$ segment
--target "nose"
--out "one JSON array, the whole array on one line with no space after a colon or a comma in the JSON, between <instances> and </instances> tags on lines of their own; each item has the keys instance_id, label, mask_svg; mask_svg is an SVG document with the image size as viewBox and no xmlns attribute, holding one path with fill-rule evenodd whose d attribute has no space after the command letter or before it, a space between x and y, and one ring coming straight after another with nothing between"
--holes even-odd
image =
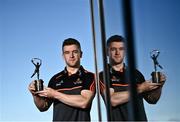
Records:
<instances>
[{"instance_id":1,"label":"nose","mask_svg":"<svg viewBox=\"0 0 180 122\"><path fill-rule=\"evenodd\" d=\"M74 57L74 53L72 51L70 54L71 59L72 58Z\"/></svg>"},{"instance_id":2,"label":"nose","mask_svg":"<svg viewBox=\"0 0 180 122\"><path fill-rule=\"evenodd\" d=\"M116 49L115 53L116 55L120 54L120 50Z\"/></svg>"}]
</instances>

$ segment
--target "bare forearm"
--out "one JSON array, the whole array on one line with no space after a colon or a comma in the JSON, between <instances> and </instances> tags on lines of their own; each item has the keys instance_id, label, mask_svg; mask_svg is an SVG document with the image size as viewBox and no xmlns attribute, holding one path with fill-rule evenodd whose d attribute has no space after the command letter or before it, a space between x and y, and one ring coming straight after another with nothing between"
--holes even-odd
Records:
<instances>
[{"instance_id":1,"label":"bare forearm","mask_svg":"<svg viewBox=\"0 0 180 122\"><path fill-rule=\"evenodd\" d=\"M33 96L34 102L35 104L40 111L45 111L49 108L47 108L47 103L45 99L45 98L40 97L36 95Z\"/></svg>"},{"instance_id":2,"label":"bare forearm","mask_svg":"<svg viewBox=\"0 0 180 122\"><path fill-rule=\"evenodd\" d=\"M129 92L128 91L125 91L121 92L113 93L111 96L111 103L113 107L114 105L114 107L118 105L123 104L129 101Z\"/></svg>"},{"instance_id":3,"label":"bare forearm","mask_svg":"<svg viewBox=\"0 0 180 122\"><path fill-rule=\"evenodd\" d=\"M156 104L159 99L161 95L162 87L158 88L158 89L145 93L144 97L147 102L151 104Z\"/></svg>"},{"instance_id":4,"label":"bare forearm","mask_svg":"<svg viewBox=\"0 0 180 122\"><path fill-rule=\"evenodd\" d=\"M81 108L87 108L90 102L91 102L91 98L90 97L86 97L81 95L69 95L58 92L56 92L54 98L70 106Z\"/></svg>"},{"instance_id":5,"label":"bare forearm","mask_svg":"<svg viewBox=\"0 0 180 122\"><path fill-rule=\"evenodd\" d=\"M67 105L75 107L84 108L88 107L89 103L91 102L93 97L94 97L94 92L93 92L89 90L82 90L80 95L73 95L65 94L56 90L55 90L51 88L46 88L42 91L39 91L38 94L39 96L44 97L48 99L55 99L60 101Z\"/></svg>"}]
</instances>

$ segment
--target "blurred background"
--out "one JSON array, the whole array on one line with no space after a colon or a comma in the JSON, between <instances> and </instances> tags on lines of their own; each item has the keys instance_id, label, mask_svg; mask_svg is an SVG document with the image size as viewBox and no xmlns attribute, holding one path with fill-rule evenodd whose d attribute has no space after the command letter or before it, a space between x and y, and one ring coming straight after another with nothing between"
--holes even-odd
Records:
<instances>
[{"instance_id":1,"label":"blurred background","mask_svg":"<svg viewBox=\"0 0 180 122\"><path fill-rule=\"evenodd\" d=\"M61 46L64 39L71 37L80 41L83 52L82 65L89 71L95 72L91 22L89 0L0 0L0 121L52 121L52 107L46 112L39 112L35 106L31 95L28 90L28 85L33 79L30 78L35 68L30 59L37 57L42 59L42 65L40 69L40 77L45 81L45 85L47 85L51 77L56 73L64 69L65 64L62 57ZM132 11L133 9L133 15L135 42L137 68L143 73L146 79L151 79L150 75L153 70L153 63L149 53L154 49L158 49L160 53L158 60L164 69L160 70L167 75L167 80L164 86L161 97L158 103L154 105L151 105L144 102L148 120L153 121L180 121L180 99L178 96L178 89L180 89L180 79L179 75L180 71L180 56L178 56L179 49L180 19L180 0L132 0L133 2ZM106 35L107 38L115 34L124 35L123 28L123 21L121 0L103 0L104 4ZM96 41L98 60L98 71L102 71L102 55L99 18L98 9L98 1L94 0L95 19ZM94 98L91 113L92 121L98 121L97 110L97 97ZM101 108L103 120L106 121L106 111L103 102L101 98Z\"/></svg>"}]
</instances>

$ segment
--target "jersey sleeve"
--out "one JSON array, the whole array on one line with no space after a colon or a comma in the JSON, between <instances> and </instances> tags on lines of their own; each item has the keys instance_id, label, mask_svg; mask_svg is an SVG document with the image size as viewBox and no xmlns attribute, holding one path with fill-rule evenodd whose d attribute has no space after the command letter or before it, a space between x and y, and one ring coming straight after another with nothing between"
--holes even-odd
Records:
<instances>
[{"instance_id":1,"label":"jersey sleeve","mask_svg":"<svg viewBox=\"0 0 180 122\"><path fill-rule=\"evenodd\" d=\"M86 90L95 91L95 77L93 73L86 73L88 74L84 74L86 75L82 77L84 77L83 80L83 88L81 89Z\"/></svg>"},{"instance_id":2,"label":"jersey sleeve","mask_svg":"<svg viewBox=\"0 0 180 122\"><path fill-rule=\"evenodd\" d=\"M145 80L145 79L143 75L140 71L136 70L135 74L136 78L136 83L138 84L146 81Z\"/></svg>"},{"instance_id":3,"label":"jersey sleeve","mask_svg":"<svg viewBox=\"0 0 180 122\"><path fill-rule=\"evenodd\" d=\"M48 87L49 87L53 89L55 89L55 85L54 82L56 79L56 75L55 75L49 80Z\"/></svg>"},{"instance_id":4,"label":"jersey sleeve","mask_svg":"<svg viewBox=\"0 0 180 122\"><path fill-rule=\"evenodd\" d=\"M100 89L100 93L103 94L103 92L105 89L105 84L103 78L103 72L100 72L99 75L99 83Z\"/></svg>"}]
</instances>

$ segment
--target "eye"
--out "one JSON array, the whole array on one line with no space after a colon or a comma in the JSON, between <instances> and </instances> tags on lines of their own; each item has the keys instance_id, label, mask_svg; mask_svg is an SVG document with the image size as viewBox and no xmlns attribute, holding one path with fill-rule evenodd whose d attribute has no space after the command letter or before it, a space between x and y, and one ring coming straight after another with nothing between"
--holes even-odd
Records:
<instances>
[{"instance_id":1,"label":"eye","mask_svg":"<svg viewBox=\"0 0 180 122\"><path fill-rule=\"evenodd\" d=\"M124 49L126 48L122 47L118 49L121 51L122 50L126 50Z\"/></svg>"},{"instance_id":2,"label":"eye","mask_svg":"<svg viewBox=\"0 0 180 122\"><path fill-rule=\"evenodd\" d=\"M74 50L74 51L72 52L76 54L80 52L78 50Z\"/></svg>"},{"instance_id":3,"label":"eye","mask_svg":"<svg viewBox=\"0 0 180 122\"><path fill-rule=\"evenodd\" d=\"M68 51L64 51L64 54L70 54L70 52Z\"/></svg>"},{"instance_id":4,"label":"eye","mask_svg":"<svg viewBox=\"0 0 180 122\"><path fill-rule=\"evenodd\" d=\"M111 48L111 51L116 51L116 48Z\"/></svg>"}]
</instances>

